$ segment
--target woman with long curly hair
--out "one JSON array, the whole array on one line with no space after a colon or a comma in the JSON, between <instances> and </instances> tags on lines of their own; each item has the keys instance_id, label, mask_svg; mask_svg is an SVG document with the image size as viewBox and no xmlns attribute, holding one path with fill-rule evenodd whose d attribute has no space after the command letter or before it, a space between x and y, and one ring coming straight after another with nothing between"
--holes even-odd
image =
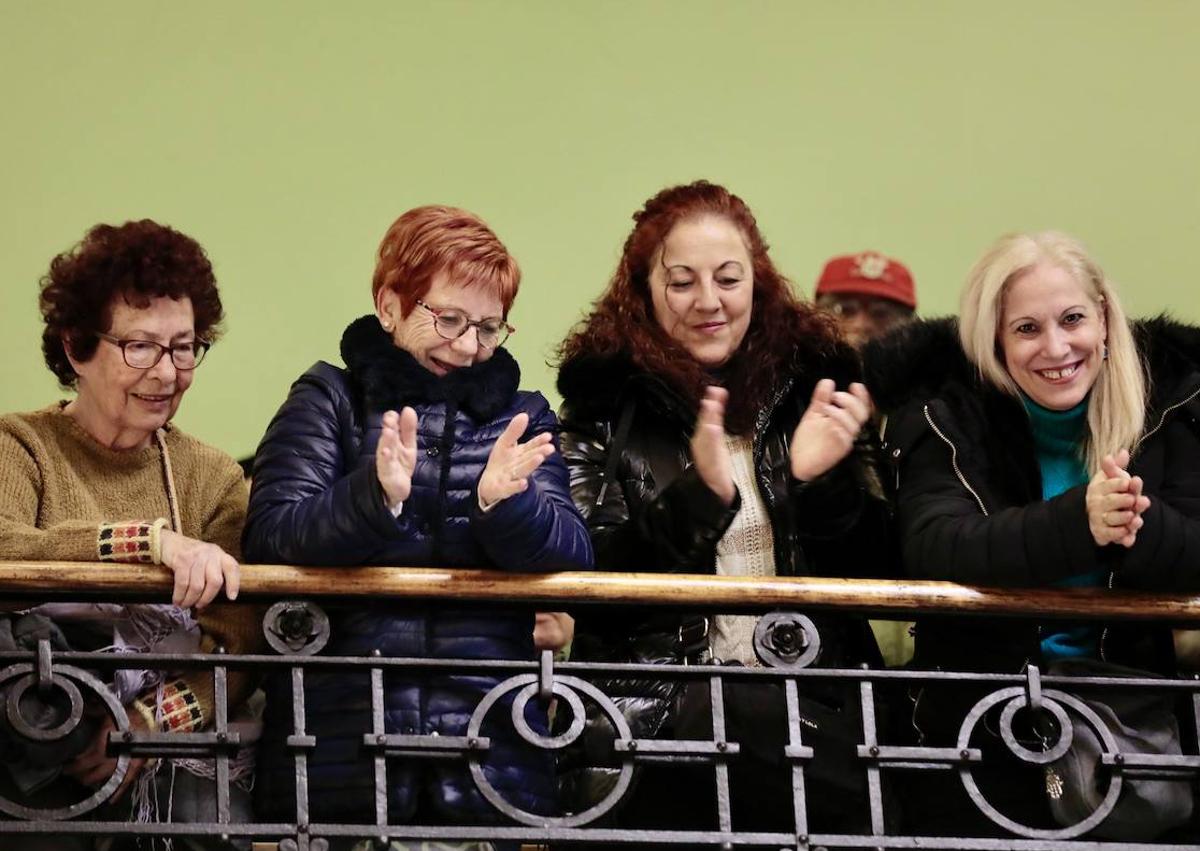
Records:
<instances>
[{"instance_id":1,"label":"woman with long curly hair","mask_svg":"<svg viewBox=\"0 0 1200 851\"><path fill-rule=\"evenodd\" d=\"M857 360L827 317L795 297L775 265L747 204L724 188L704 181L662 190L634 215L634 226L606 291L561 347L562 443L576 503L588 520L599 569L753 576L846 575L846 570L886 573L884 511L860 434L872 406L858 375ZM752 645L756 618L745 616L686 617L632 611L578 622L575 656L587 660L760 664ZM726 718L730 740L755 739L731 763L734 829L793 829L783 695L775 686L726 686ZM712 769L646 768L618 816L622 827L703 828L715 812ZM643 681L608 682L636 736L688 737L691 719L708 715L703 696L677 683ZM810 767L810 812L820 826L844 828L866 822L866 801L832 787L848 773L814 762ZM822 666L844 666L878 661L878 652L863 619L818 615ZM568 797L578 808L596 800L613 780L617 768L582 764L575 752L562 761ZM581 751L596 754L611 731L599 717L590 718ZM817 697L833 712L855 709L832 690Z\"/></svg>"}]
</instances>

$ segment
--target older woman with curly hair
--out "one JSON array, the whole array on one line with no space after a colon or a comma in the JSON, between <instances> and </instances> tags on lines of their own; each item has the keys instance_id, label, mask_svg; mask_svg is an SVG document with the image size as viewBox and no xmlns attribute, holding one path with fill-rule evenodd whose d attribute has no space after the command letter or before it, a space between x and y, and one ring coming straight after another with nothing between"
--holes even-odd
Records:
<instances>
[{"instance_id":1,"label":"older woman with curly hair","mask_svg":"<svg viewBox=\"0 0 1200 851\"><path fill-rule=\"evenodd\" d=\"M0 416L0 559L123 562L161 565L174 573L173 605L49 605L9 617L8 634L21 636L45 627L74 649L95 649L96 645L138 650L244 651L256 642L254 619L229 606L211 605L223 589L231 599L237 595L239 538L246 508L246 489L236 461L184 433L170 423L220 327L222 306L212 268L201 246L184 234L149 220L93 227L76 247L56 257L42 281L43 349L48 367L75 396L37 411ZM133 758L123 779L115 774L116 759L106 753L108 736L118 722L107 715L80 725L73 744L48 763L45 752L25 745L11 729L0 730L6 745L6 771L0 771L3 794L35 807L85 797L85 787L105 787L118 799L141 774L139 804L152 805L156 775L174 784L174 816L180 820L212 820L215 809L203 812L204 781L166 760L147 772L145 760ZM212 677L198 672L121 671L111 684L136 728L166 732L199 730L213 720L214 704ZM247 678L230 676L230 704L246 696ZM8 837L5 848L36 848L39 837ZM70 848L70 837L54 837L49 847Z\"/></svg>"},{"instance_id":2,"label":"older woman with curly hair","mask_svg":"<svg viewBox=\"0 0 1200 851\"><path fill-rule=\"evenodd\" d=\"M772 261L757 222L745 202L722 187L703 181L660 191L637 212L614 276L591 313L564 342L558 386L563 396L563 453L571 472L573 497L588 521L600 570L755 576L844 575L888 571L883 507L859 433L869 418L870 400L858 377L857 359L826 316L796 298ZM755 619L747 616L685 617L642 612L579 618L574 656L588 660L759 665L752 643ZM726 718L732 739L755 742L731 762L734 828L790 829L791 788L783 750L787 740L782 691L773 686L726 689ZM621 814L622 827L704 827L715 811L712 772L648 766ZM680 709L702 699L669 680L608 683L637 736L686 735L692 726ZM818 616L822 666L844 666L878 661L878 652L864 619ZM866 801L832 787L840 772L820 759L811 772L810 801L818 826L844 828L866 823ZM577 807L593 802L611 781L615 767L575 764L564 762ZM599 717L589 719L584 752L605 752L600 740L612 734ZM830 692L819 697L837 713L845 696ZM851 761L854 753L826 748L821 752Z\"/></svg>"}]
</instances>

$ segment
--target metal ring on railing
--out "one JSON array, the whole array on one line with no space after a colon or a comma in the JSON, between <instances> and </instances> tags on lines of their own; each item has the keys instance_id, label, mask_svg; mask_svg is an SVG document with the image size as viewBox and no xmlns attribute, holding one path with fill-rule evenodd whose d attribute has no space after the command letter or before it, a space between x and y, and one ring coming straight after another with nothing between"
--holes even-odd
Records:
<instances>
[{"instance_id":1,"label":"metal ring on railing","mask_svg":"<svg viewBox=\"0 0 1200 851\"><path fill-rule=\"evenodd\" d=\"M103 785L93 791L91 795L83 800L65 807L44 809L22 805L0 795L0 811L15 818L31 821L42 820L57 821L73 818L88 812L105 803L122 783L127 773L131 757L127 752L118 756L114 772ZM124 708L106 684L91 673L73 666L55 665L51 677L51 684L68 689L73 688L79 694L75 681L84 686L97 696L108 710L114 721L116 732L122 733L129 730L129 720ZM20 663L0 671L0 688L8 681L25 676L17 684L22 692L37 683L35 665ZM68 735L78 725L80 718L74 712L75 698L71 697L72 711L70 720L75 719L67 729L59 734L61 724L52 730L58 739ZM15 723L14 729L22 733Z\"/></svg>"},{"instance_id":2,"label":"metal ring on railing","mask_svg":"<svg viewBox=\"0 0 1200 851\"><path fill-rule=\"evenodd\" d=\"M1015 834L1034 839L1068 839L1085 834L1106 819L1116 804L1123 785L1123 778L1118 770L1112 773L1107 793L1097 808L1086 818L1076 824L1058 829L1037 828L1015 821L997 810L989 804L976 783L970 765L959 765L959 776L969 796L981 812L994 823ZM1042 694L1042 708L1058 706L1058 712L1051 708L1063 731L1059 742L1053 750L1057 750L1066 739L1068 748L1073 734L1072 723L1060 704L1077 711L1096 732L1106 753L1115 753L1119 748L1105 724L1087 704L1064 692L1057 690L1044 690ZM1002 722L1006 715L1009 724L1016 711L1028 704L1026 689L1019 686L997 690L979 700L967 715L960 728L956 747L961 751L967 750L974 729L989 710L1000 703L1011 701L1002 712ZM1024 758L1005 737L1006 744L1015 755Z\"/></svg>"},{"instance_id":3,"label":"metal ring on railing","mask_svg":"<svg viewBox=\"0 0 1200 851\"><path fill-rule=\"evenodd\" d=\"M576 714L567 733L549 740L533 732L524 721L524 706L537 691L540 678L535 674L524 674L507 679L493 687L477 706L469 721L467 738L480 738L484 719L493 706L506 694L517 689L524 689L514 703L514 723L517 703L524 695L520 723L515 723L517 731L532 744L548 741L554 742L583 727L583 707L578 695L570 696L572 690L579 692L594 701L611 721L619 739L632 740L632 732L623 714L610 698L592 684L573 676L555 676L554 693L566 699ZM633 773L633 754L623 754L621 770L614 786L602 800L583 812L560 817L535 814L512 805L488 782L478 751L469 751L468 755L470 772L478 790L497 810L513 820L528 825L542 827L573 827L589 823L609 812L624 796L632 781ZM577 731L568 741L572 741L577 735Z\"/></svg>"},{"instance_id":4,"label":"metal ring on railing","mask_svg":"<svg viewBox=\"0 0 1200 851\"><path fill-rule=\"evenodd\" d=\"M569 706L572 714L572 721L567 730L557 736L549 737L540 735L530 727L525 717L525 709L530 699L540 694L540 683L527 686L518 693L512 705L512 718L514 726L523 739L540 747L550 750L561 749L573 743L583 731L586 719L584 706L580 698L573 690L561 685L557 681L552 684L552 693L564 699Z\"/></svg>"},{"instance_id":5,"label":"metal ring on railing","mask_svg":"<svg viewBox=\"0 0 1200 851\"><path fill-rule=\"evenodd\" d=\"M70 707L65 719L52 728L44 729L27 721L21 713L21 700L28 690L36 686L40 693L43 689L43 678L31 673L22 678L9 687L6 705L7 719L14 730L21 736L33 741L42 742L51 742L63 739L73 731L81 720L84 706L82 697L77 687L68 680L57 673L51 673L47 681L67 695ZM49 696L40 696L43 701Z\"/></svg>"},{"instance_id":6,"label":"metal ring on railing","mask_svg":"<svg viewBox=\"0 0 1200 851\"><path fill-rule=\"evenodd\" d=\"M1058 737L1053 746L1043 751L1035 751L1026 747L1021 743L1013 729L1013 724L1016 713L1024 708L1034 711L1027 695L1023 695L1008 702L1002 711L1000 719L1000 730L1001 736L1010 751L1023 760L1035 764L1046 765L1060 758L1067 752L1074 738L1073 724L1061 704L1042 695L1040 701L1041 711L1051 713L1058 725Z\"/></svg>"}]
</instances>

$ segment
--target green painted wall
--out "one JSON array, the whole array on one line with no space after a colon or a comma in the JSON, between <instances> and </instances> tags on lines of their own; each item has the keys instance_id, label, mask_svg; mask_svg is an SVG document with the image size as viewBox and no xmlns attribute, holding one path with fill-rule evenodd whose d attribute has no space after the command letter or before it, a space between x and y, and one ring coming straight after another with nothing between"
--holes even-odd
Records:
<instances>
[{"instance_id":1,"label":"green painted wall","mask_svg":"<svg viewBox=\"0 0 1200 851\"><path fill-rule=\"evenodd\" d=\"M228 310L228 334L202 368L178 418L185 428L236 455L250 452L291 381L317 358L335 358L341 327L368 309L373 249L392 218L417 203L444 202L473 208L491 222L525 268L511 347L524 367L526 386L553 392L550 350L609 277L634 208L663 185L705 176L728 184L754 207L781 266L806 293L826 255L874 246L910 261L925 313L952 311L961 277L984 245L1004 230L1056 226L1083 236L1119 282L1134 316L1169 308L1185 319L1200 320L1195 270L1200 204L1199 3L1191 2L714 2L255 2L0 2L0 411L38 407L61 395L40 360L36 290L49 259L96 222L151 216L197 236L213 257Z\"/></svg>"}]
</instances>

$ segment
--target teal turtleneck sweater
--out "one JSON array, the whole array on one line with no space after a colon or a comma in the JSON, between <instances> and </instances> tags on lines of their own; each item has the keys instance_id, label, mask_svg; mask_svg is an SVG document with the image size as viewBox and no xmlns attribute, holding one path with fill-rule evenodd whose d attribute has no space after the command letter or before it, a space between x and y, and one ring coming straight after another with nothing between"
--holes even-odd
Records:
<instances>
[{"instance_id":1,"label":"teal turtleneck sweater","mask_svg":"<svg viewBox=\"0 0 1200 851\"><path fill-rule=\"evenodd\" d=\"M1056 411L1045 408L1022 395L1022 401L1029 416L1037 460L1041 474L1043 499L1050 499L1078 485L1086 484L1089 480L1080 452L1087 426L1088 399L1067 411ZM1086 626L1072 626L1053 633L1043 633L1041 648L1045 661L1079 656L1098 657L1099 630ZM1077 575L1056 583L1060 587L1094 587L1103 585L1103 573Z\"/></svg>"}]
</instances>

